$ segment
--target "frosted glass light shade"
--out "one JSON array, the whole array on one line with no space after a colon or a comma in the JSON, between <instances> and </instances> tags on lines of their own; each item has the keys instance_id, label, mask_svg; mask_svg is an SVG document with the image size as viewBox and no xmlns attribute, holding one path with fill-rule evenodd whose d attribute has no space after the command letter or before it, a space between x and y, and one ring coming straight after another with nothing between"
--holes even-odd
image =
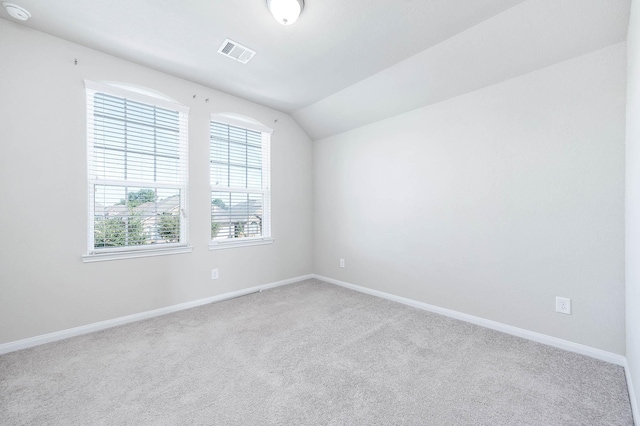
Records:
<instances>
[{"instance_id":1,"label":"frosted glass light shade","mask_svg":"<svg viewBox=\"0 0 640 426\"><path fill-rule=\"evenodd\" d=\"M270 11L274 18L280 23L284 25L291 25L297 20L304 6L304 0L267 0L267 4Z\"/></svg>"}]
</instances>

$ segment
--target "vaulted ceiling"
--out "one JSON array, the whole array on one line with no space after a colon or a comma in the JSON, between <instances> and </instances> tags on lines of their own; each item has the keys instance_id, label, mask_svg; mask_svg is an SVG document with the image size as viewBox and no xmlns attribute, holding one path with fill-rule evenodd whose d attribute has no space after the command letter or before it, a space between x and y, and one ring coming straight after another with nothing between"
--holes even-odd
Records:
<instances>
[{"instance_id":1,"label":"vaulted ceiling","mask_svg":"<svg viewBox=\"0 0 640 426\"><path fill-rule=\"evenodd\" d=\"M31 12L32 18L23 25L195 82L290 113L313 139L318 139L490 85L625 40L631 0L306 0L301 18L291 26L280 26L271 16L264 0L11 0ZM217 50L227 37L256 51L255 57L246 65L217 54ZM11 19L2 9L0 17Z\"/></svg>"}]
</instances>

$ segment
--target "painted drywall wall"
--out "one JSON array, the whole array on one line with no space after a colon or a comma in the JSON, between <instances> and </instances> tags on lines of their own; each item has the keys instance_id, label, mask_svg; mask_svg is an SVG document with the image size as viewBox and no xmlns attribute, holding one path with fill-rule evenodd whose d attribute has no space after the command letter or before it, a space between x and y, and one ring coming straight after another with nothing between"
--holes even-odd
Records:
<instances>
[{"instance_id":1,"label":"painted drywall wall","mask_svg":"<svg viewBox=\"0 0 640 426\"><path fill-rule=\"evenodd\" d=\"M0 172L0 327L0 343L7 342L202 298L311 273L312 159L312 142L293 120L286 114L107 55L0 19ZM193 253L85 264L80 259L86 252L87 201L84 79L123 82L157 90L190 107L190 241ZM276 242L270 245L208 251L210 201L208 169L209 117L212 112L231 112L251 117L272 128L272 232ZM219 267L220 279L212 282L210 269Z\"/></svg>"},{"instance_id":2,"label":"painted drywall wall","mask_svg":"<svg viewBox=\"0 0 640 426\"><path fill-rule=\"evenodd\" d=\"M624 161L626 50L624 42L508 81L341 134L314 142L314 270L317 274L624 355ZM573 315L555 314L555 296L572 298ZM345 259L345 268L339 267L339 258Z\"/></svg>"},{"instance_id":3,"label":"painted drywall wall","mask_svg":"<svg viewBox=\"0 0 640 426\"><path fill-rule=\"evenodd\" d=\"M627 43L628 43L627 113L626 130L626 276L626 354L635 394L635 403L640 407L640 349L640 4L637 0L632 5Z\"/></svg>"}]
</instances>

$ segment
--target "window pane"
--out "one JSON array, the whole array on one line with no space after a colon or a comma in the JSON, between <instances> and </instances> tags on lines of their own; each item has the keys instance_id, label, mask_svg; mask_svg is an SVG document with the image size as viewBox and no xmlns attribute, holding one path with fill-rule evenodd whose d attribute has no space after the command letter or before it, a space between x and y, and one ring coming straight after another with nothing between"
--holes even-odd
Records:
<instances>
[{"instance_id":1,"label":"window pane","mask_svg":"<svg viewBox=\"0 0 640 426\"><path fill-rule=\"evenodd\" d=\"M97 93L88 88L88 102L92 103L89 132L90 153L89 164L90 189L93 200L94 248L138 246L183 242L181 237L183 196L186 185L187 172L184 168L186 153L186 114L153 105L103 93ZM145 182L143 186L131 186L130 182Z\"/></svg>"},{"instance_id":2,"label":"window pane","mask_svg":"<svg viewBox=\"0 0 640 426\"><path fill-rule=\"evenodd\" d=\"M156 182L175 182L180 180L180 165L179 158L165 157L156 157Z\"/></svg>"},{"instance_id":3,"label":"window pane","mask_svg":"<svg viewBox=\"0 0 640 426\"><path fill-rule=\"evenodd\" d=\"M126 197L126 187L95 185L95 191L94 214L94 247L120 247L129 245L129 228L134 229L134 223L130 228L128 223L129 215L129 210L125 203Z\"/></svg>"},{"instance_id":4,"label":"window pane","mask_svg":"<svg viewBox=\"0 0 640 426\"><path fill-rule=\"evenodd\" d=\"M156 129L156 140L157 144L156 149L156 154L164 156L177 157L179 156L179 133L177 129L173 130L169 130L162 128L158 128L160 129Z\"/></svg>"},{"instance_id":5,"label":"window pane","mask_svg":"<svg viewBox=\"0 0 640 426\"><path fill-rule=\"evenodd\" d=\"M250 167L254 167L261 168L262 164L262 153L260 147L252 146L247 146L247 165Z\"/></svg>"},{"instance_id":6,"label":"window pane","mask_svg":"<svg viewBox=\"0 0 640 426\"><path fill-rule=\"evenodd\" d=\"M247 188L258 189L262 188L262 169L247 169Z\"/></svg>"},{"instance_id":7,"label":"window pane","mask_svg":"<svg viewBox=\"0 0 640 426\"><path fill-rule=\"evenodd\" d=\"M124 140L122 137L125 128L123 120L116 120L110 117L106 117L96 123L94 129L94 141L95 146L105 147L117 149L124 149Z\"/></svg>"},{"instance_id":8,"label":"window pane","mask_svg":"<svg viewBox=\"0 0 640 426\"><path fill-rule=\"evenodd\" d=\"M138 153L144 153L153 155L155 152L155 133L152 125L139 125L133 122L129 122L126 129L125 136L127 150Z\"/></svg>"},{"instance_id":9,"label":"window pane","mask_svg":"<svg viewBox=\"0 0 640 426\"><path fill-rule=\"evenodd\" d=\"M229 144L227 140L222 140L214 139L211 144L211 155L213 161L224 162L228 162L228 156Z\"/></svg>"},{"instance_id":10,"label":"window pane","mask_svg":"<svg viewBox=\"0 0 640 426\"><path fill-rule=\"evenodd\" d=\"M211 240L219 240L258 237L269 236L268 213L264 224L265 216L263 210L268 193L261 192L257 193L251 192L257 190L264 191L268 183L268 164L263 164L263 159L268 157L269 139L260 132L211 121L210 162L211 184L216 187L212 193L211 218ZM233 188L237 189L234 193Z\"/></svg>"},{"instance_id":11,"label":"window pane","mask_svg":"<svg viewBox=\"0 0 640 426\"><path fill-rule=\"evenodd\" d=\"M123 120L125 113L125 99L102 93L96 93L94 96L94 110L95 114L101 117L108 117L115 119Z\"/></svg>"},{"instance_id":12,"label":"window pane","mask_svg":"<svg viewBox=\"0 0 640 426\"><path fill-rule=\"evenodd\" d=\"M180 194L178 190L173 190L163 189L157 191L158 199L153 223L155 227L151 227L151 219L148 232L154 237L156 243L174 243L180 241L181 211L180 213Z\"/></svg>"},{"instance_id":13,"label":"window pane","mask_svg":"<svg viewBox=\"0 0 640 426\"><path fill-rule=\"evenodd\" d=\"M127 108L126 112L128 120L131 124L137 123L150 126L154 125L155 114L154 113L155 107L151 105L145 104L140 103L135 101L127 100L126 103Z\"/></svg>"},{"instance_id":14,"label":"window pane","mask_svg":"<svg viewBox=\"0 0 640 426\"><path fill-rule=\"evenodd\" d=\"M246 130L232 126L229 126L228 137L230 142L245 143L246 143Z\"/></svg>"},{"instance_id":15,"label":"window pane","mask_svg":"<svg viewBox=\"0 0 640 426\"><path fill-rule=\"evenodd\" d=\"M230 187L241 188L247 188L247 168L240 166L229 166L229 171Z\"/></svg>"},{"instance_id":16,"label":"window pane","mask_svg":"<svg viewBox=\"0 0 640 426\"><path fill-rule=\"evenodd\" d=\"M121 180L125 178L125 156L123 151L119 151L100 149L94 149L94 163L92 169L92 179L110 179Z\"/></svg>"},{"instance_id":17,"label":"window pane","mask_svg":"<svg viewBox=\"0 0 640 426\"><path fill-rule=\"evenodd\" d=\"M126 178L129 180L144 181L148 181L152 182L155 181L155 157L152 155L143 155L135 153L127 153L126 170Z\"/></svg>"},{"instance_id":18,"label":"window pane","mask_svg":"<svg viewBox=\"0 0 640 426\"><path fill-rule=\"evenodd\" d=\"M179 113L176 111L172 111L164 108L156 107L155 111L156 115L156 123L158 127L169 129L177 130L178 126L176 124L179 119Z\"/></svg>"},{"instance_id":19,"label":"window pane","mask_svg":"<svg viewBox=\"0 0 640 426\"><path fill-rule=\"evenodd\" d=\"M105 179L121 179L150 181L179 182L180 132L179 113L129 100L118 98L103 94L96 94L94 108L94 168L97 172L96 176Z\"/></svg>"},{"instance_id":20,"label":"window pane","mask_svg":"<svg viewBox=\"0 0 640 426\"><path fill-rule=\"evenodd\" d=\"M219 186L229 186L229 168L227 164L212 163L210 168L211 178L211 184Z\"/></svg>"},{"instance_id":21,"label":"window pane","mask_svg":"<svg viewBox=\"0 0 640 426\"><path fill-rule=\"evenodd\" d=\"M254 194L223 192L212 192L212 239L222 239L252 237L257 237L262 236L262 219L263 215L262 208L263 194Z\"/></svg>"},{"instance_id":22,"label":"window pane","mask_svg":"<svg viewBox=\"0 0 640 426\"><path fill-rule=\"evenodd\" d=\"M96 185L95 193L94 238L96 247L117 247L167 243L180 241L180 189L162 189Z\"/></svg>"},{"instance_id":23,"label":"window pane","mask_svg":"<svg viewBox=\"0 0 640 426\"><path fill-rule=\"evenodd\" d=\"M211 215L211 238L214 239L218 238L220 239L227 238L229 230L228 229L230 223L229 212L229 208L231 204L230 193L222 192L212 192Z\"/></svg>"},{"instance_id":24,"label":"window pane","mask_svg":"<svg viewBox=\"0 0 640 426\"><path fill-rule=\"evenodd\" d=\"M239 165L246 165L246 145L242 144L242 145L235 143L229 143L229 163Z\"/></svg>"},{"instance_id":25,"label":"window pane","mask_svg":"<svg viewBox=\"0 0 640 426\"><path fill-rule=\"evenodd\" d=\"M126 187L109 186L95 185L94 207L95 215L108 216L114 214L123 214L126 210L125 202L126 196Z\"/></svg>"}]
</instances>

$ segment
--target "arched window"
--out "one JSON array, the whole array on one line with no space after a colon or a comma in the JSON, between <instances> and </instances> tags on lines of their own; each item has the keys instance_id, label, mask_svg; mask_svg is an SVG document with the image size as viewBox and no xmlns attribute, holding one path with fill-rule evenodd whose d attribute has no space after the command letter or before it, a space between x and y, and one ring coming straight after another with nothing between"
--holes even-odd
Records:
<instances>
[{"instance_id":1,"label":"arched window","mask_svg":"<svg viewBox=\"0 0 640 426\"><path fill-rule=\"evenodd\" d=\"M83 257L84 261L109 260L124 257L136 257L190 251L187 240L188 140L187 132L188 108L152 91L115 84L108 84L86 81L87 105L87 147L89 200L88 255Z\"/></svg>"},{"instance_id":2,"label":"arched window","mask_svg":"<svg viewBox=\"0 0 640 426\"><path fill-rule=\"evenodd\" d=\"M210 249L216 249L247 245L264 244L271 243L271 207L270 168L270 138L272 130L247 117L231 114L213 114L210 123L210 172L211 194L211 238Z\"/></svg>"}]
</instances>

